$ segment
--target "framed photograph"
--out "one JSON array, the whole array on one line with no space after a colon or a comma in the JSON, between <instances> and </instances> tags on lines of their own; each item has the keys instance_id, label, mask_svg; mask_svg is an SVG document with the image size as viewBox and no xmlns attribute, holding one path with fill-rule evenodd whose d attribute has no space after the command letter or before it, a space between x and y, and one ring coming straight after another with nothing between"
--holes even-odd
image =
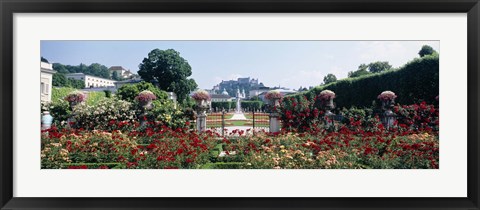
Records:
<instances>
[{"instance_id":1,"label":"framed photograph","mask_svg":"<svg viewBox=\"0 0 480 210\"><path fill-rule=\"evenodd\" d=\"M272 1L131 1L5 1L0 2L2 20L1 29L1 120L0 209L212 209L367 209L376 208L407 209L479 209L478 81L479 77L479 0L455 1L451 0L415 1Z\"/></svg>"}]
</instances>

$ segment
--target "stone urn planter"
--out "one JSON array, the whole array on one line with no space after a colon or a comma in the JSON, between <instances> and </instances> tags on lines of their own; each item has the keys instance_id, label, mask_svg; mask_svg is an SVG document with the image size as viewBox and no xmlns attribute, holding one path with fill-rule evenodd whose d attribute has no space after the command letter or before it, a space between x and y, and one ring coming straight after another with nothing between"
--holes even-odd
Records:
<instances>
[{"instance_id":1,"label":"stone urn planter","mask_svg":"<svg viewBox=\"0 0 480 210\"><path fill-rule=\"evenodd\" d=\"M85 101L86 99L86 95L82 92L78 91L74 91L70 93L64 98L69 104L71 112L72 111L74 110L75 106L76 106L81 103Z\"/></svg>"},{"instance_id":2,"label":"stone urn planter","mask_svg":"<svg viewBox=\"0 0 480 210\"><path fill-rule=\"evenodd\" d=\"M139 106L143 109L141 110L151 110L153 108L152 103L153 105L153 101L150 100L148 101L139 102Z\"/></svg>"},{"instance_id":3,"label":"stone urn planter","mask_svg":"<svg viewBox=\"0 0 480 210\"><path fill-rule=\"evenodd\" d=\"M75 124L75 114L74 110L77 105L80 104L86 100L86 95L82 92L78 91L74 91L70 93L64 98L68 103L69 103L71 112L72 112L70 116L67 120L67 127L69 127Z\"/></svg>"},{"instance_id":4,"label":"stone urn planter","mask_svg":"<svg viewBox=\"0 0 480 210\"><path fill-rule=\"evenodd\" d=\"M326 112L331 112L331 109L332 111L335 107L333 100L333 98L330 98L332 99L322 101L322 109Z\"/></svg>"},{"instance_id":5,"label":"stone urn planter","mask_svg":"<svg viewBox=\"0 0 480 210\"><path fill-rule=\"evenodd\" d=\"M395 102L395 98L397 97L394 92L390 91L384 91L377 97L382 103L382 108L384 111L381 121L385 128L388 129L392 128L394 124L396 116L393 112L392 110L394 106Z\"/></svg>"},{"instance_id":6,"label":"stone urn planter","mask_svg":"<svg viewBox=\"0 0 480 210\"><path fill-rule=\"evenodd\" d=\"M157 99L156 98L155 94L153 94L153 92L146 90L145 90L141 92L135 97L135 101L137 102L141 112L140 111L139 117L140 125L142 126L146 125L147 119L146 121L148 113L147 112L153 108L152 106L153 100Z\"/></svg>"},{"instance_id":7,"label":"stone urn planter","mask_svg":"<svg viewBox=\"0 0 480 210\"><path fill-rule=\"evenodd\" d=\"M206 130L206 121L207 113L206 113L210 108L210 104L209 102L211 98L209 93L204 90L197 90L192 96L192 97L196 102L195 109L197 116L196 122L197 126L197 131L201 132Z\"/></svg>"},{"instance_id":8,"label":"stone urn planter","mask_svg":"<svg viewBox=\"0 0 480 210\"><path fill-rule=\"evenodd\" d=\"M335 105L333 100L336 96L336 95L333 91L329 90L323 90L318 96L319 101L320 99L320 107L325 113L323 117L324 125L325 123L325 128L329 129L334 127L334 121L333 116L335 115L331 112L335 107Z\"/></svg>"},{"instance_id":9,"label":"stone urn planter","mask_svg":"<svg viewBox=\"0 0 480 210\"><path fill-rule=\"evenodd\" d=\"M72 101L73 102L69 102L70 110L73 111L73 109L76 108L74 107L80 103L73 101Z\"/></svg>"},{"instance_id":10,"label":"stone urn planter","mask_svg":"<svg viewBox=\"0 0 480 210\"><path fill-rule=\"evenodd\" d=\"M279 118L280 118L280 114L278 110L280 106L280 100L282 99L283 95L278 91L270 91L265 94L265 98L267 99L269 103L267 109L269 113L269 132L279 132L280 130L281 124Z\"/></svg>"},{"instance_id":11,"label":"stone urn planter","mask_svg":"<svg viewBox=\"0 0 480 210\"><path fill-rule=\"evenodd\" d=\"M206 112L209 108L209 104L207 100L197 100L196 103L196 108L197 114L205 114Z\"/></svg>"}]
</instances>

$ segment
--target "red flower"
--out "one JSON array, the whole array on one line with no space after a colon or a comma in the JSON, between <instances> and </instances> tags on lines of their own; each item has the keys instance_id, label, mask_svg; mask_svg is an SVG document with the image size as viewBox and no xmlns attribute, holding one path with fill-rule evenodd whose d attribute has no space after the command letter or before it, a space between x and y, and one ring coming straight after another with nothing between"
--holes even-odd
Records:
<instances>
[{"instance_id":1,"label":"red flower","mask_svg":"<svg viewBox=\"0 0 480 210\"><path fill-rule=\"evenodd\" d=\"M138 149L132 149L131 152L132 155L135 155L138 151Z\"/></svg>"}]
</instances>

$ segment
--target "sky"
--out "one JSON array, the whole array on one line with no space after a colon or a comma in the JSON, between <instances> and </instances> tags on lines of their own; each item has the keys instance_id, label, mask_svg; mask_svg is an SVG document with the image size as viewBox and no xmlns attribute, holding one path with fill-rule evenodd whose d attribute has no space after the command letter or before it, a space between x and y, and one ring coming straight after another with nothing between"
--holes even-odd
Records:
<instances>
[{"instance_id":1,"label":"sky","mask_svg":"<svg viewBox=\"0 0 480 210\"><path fill-rule=\"evenodd\" d=\"M423 45L429 45L439 52L440 42L436 41L51 41L41 41L41 55L52 63L61 63L67 65L73 65L99 63L108 67L113 66L121 66L134 72L138 72L138 66L151 50L158 48L162 50L171 49L178 51L183 58L187 60L192 68L192 77L201 89L209 89L223 80L237 79L239 77L246 77L257 78L267 86L279 86L294 89L301 87L316 86L322 84L324 76L330 73L336 75L337 79L346 78L349 71L357 70L360 64L366 64L377 61L387 61L394 67L399 67L419 56L418 52Z\"/></svg>"}]
</instances>

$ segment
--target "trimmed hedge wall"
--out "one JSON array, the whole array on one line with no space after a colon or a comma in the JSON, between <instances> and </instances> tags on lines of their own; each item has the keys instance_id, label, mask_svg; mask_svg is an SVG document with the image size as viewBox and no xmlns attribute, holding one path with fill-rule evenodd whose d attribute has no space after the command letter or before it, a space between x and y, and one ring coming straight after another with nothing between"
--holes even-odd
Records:
<instances>
[{"instance_id":1,"label":"trimmed hedge wall","mask_svg":"<svg viewBox=\"0 0 480 210\"><path fill-rule=\"evenodd\" d=\"M221 111L223 109L227 110L227 111L232 108L235 108L235 103L233 102L213 102L211 103L212 109L212 110L216 110Z\"/></svg>"},{"instance_id":2,"label":"trimmed hedge wall","mask_svg":"<svg viewBox=\"0 0 480 210\"><path fill-rule=\"evenodd\" d=\"M241 106L243 109L250 110L250 111L253 110L260 110L262 108L263 104L263 102L261 101L241 101Z\"/></svg>"},{"instance_id":3,"label":"trimmed hedge wall","mask_svg":"<svg viewBox=\"0 0 480 210\"><path fill-rule=\"evenodd\" d=\"M353 106L358 107L371 107L374 101L378 104L377 96L383 91L388 90L395 92L397 96L396 103L405 104L412 104L424 101L430 104L434 104L439 93L439 58L438 53L421 58L417 58L401 67L399 69L360 77L343 79L333 83L317 87L307 92L290 96L299 99L305 95L309 100L313 100L320 92L327 89L336 92L335 102L338 109L344 107L349 108Z\"/></svg>"},{"instance_id":4,"label":"trimmed hedge wall","mask_svg":"<svg viewBox=\"0 0 480 210\"><path fill-rule=\"evenodd\" d=\"M223 109L227 110L236 108L236 101L232 101L230 102L213 102L211 103L212 107L212 110L217 110L219 111ZM263 104L263 102L261 101L241 101L241 105L242 109L253 110L251 109L259 110L262 108Z\"/></svg>"}]
</instances>

